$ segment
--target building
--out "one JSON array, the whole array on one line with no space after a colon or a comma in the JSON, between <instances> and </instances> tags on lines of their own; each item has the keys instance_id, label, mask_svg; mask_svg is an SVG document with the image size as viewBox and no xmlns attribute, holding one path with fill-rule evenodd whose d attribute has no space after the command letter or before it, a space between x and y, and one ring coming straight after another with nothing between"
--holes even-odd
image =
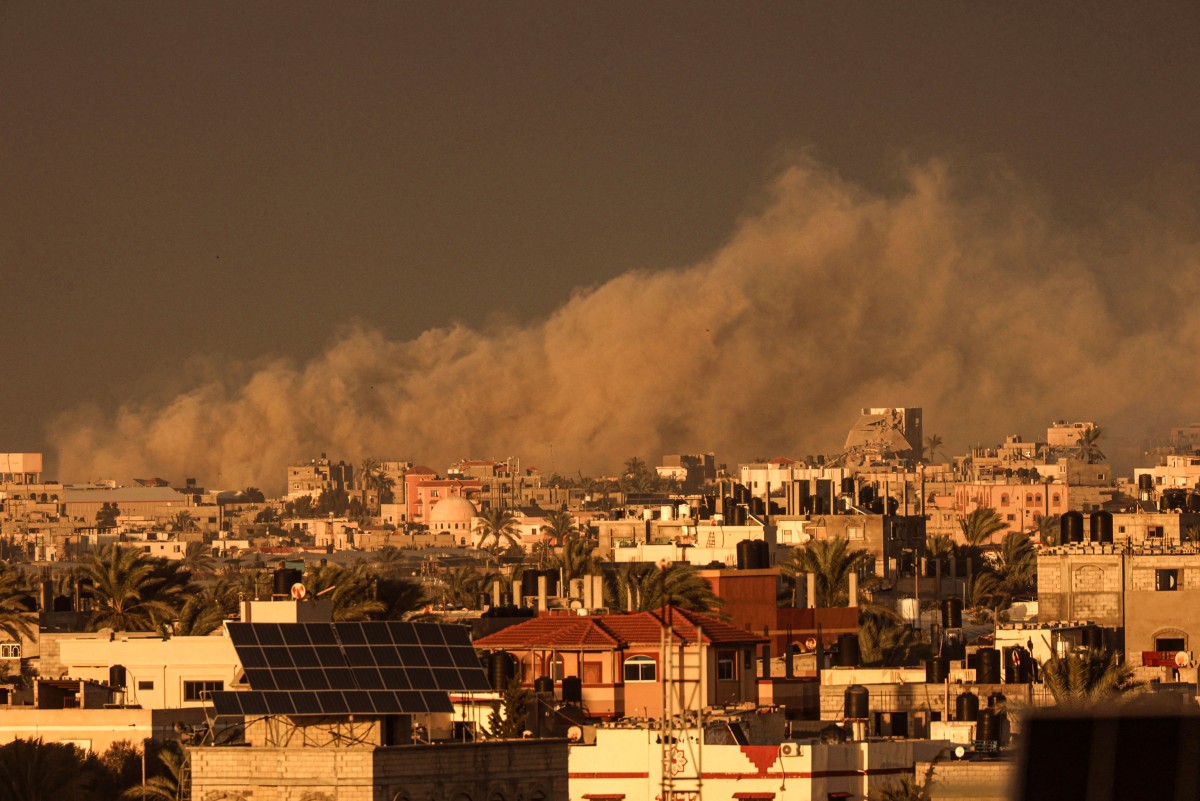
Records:
<instances>
[{"instance_id":1,"label":"building","mask_svg":"<svg viewBox=\"0 0 1200 801\"><path fill-rule=\"evenodd\" d=\"M444 498L453 496L462 497L476 504L480 500L482 492L482 482L477 479L439 478L433 470L424 466L415 466L406 473L404 483L405 522L417 525L428 525L428 516L434 505Z\"/></svg>"},{"instance_id":2,"label":"building","mask_svg":"<svg viewBox=\"0 0 1200 801\"><path fill-rule=\"evenodd\" d=\"M0 453L0 484L38 484L42 483L43 457L42 453Z\"/></svg>"},{"instance_id":3,"label":"building","mask_svg":"<svg viewBox=\"0 0 1200 801\"><path fill-rule=\"evenodd\" d=\"M1116 647L1123 647L1127 664L1136 667L1174 669L1177 653L1184 652L1187 664L1193 664L1200 636L1200 550L1190 545L1139 545L1075 544L1042 550L1038 558L1039 619L1043 621L1077 622L1084 621L1115 631Z\"/></svg>"},{"instance_id":4,"label":"building","mask_svg":"<svg viewBox=\"0 0 1200 801\"><path fill-rule=\"evenodd\" d=\"M389 621L358 623L234 623L228 628L248 689L213 693L215 731L245 731L241 743L215 746L211 740L189 747L192 799L223 799L353 801L423 801L432 797L464 801L568 800L566 740L502 740L475 742L479 732L453 724L450 694L490 693L489 683L464 626Z\"/></svg>"},{"instance_id":5,"label":"building","mask_svg":"<svg viewBox=\"0 0 1200 801\"><path fill-rule=\"evenodd\" d=\"M610 720L633 716L653 717L662 715L664 699L676 709L757 702L755 667L756 648L767 640L710 616L670 606L651 612L609 615L550 614L522 622L475 641L478 648L505 652L516 660L517 676L529 687L544 676L560 685L560 692L566 692L563 680L573 676L581 681L581 700L592 718ZM675 696L666 697L668 678Z\"/></svg>"},{"instance_id":6,"label":"building","mask_svg":"<svg viewBox=\"0 0 1200 801\"><path fill-rule=\"evenodd\" d=\"M354 475L353 466L343 461L332 463L323 452L319 459L312 459L308 464L289 465L287 469L287 491L285 497L289 501L305 495L315 498L325 491L343 490L348 491L354 487Z\"/></svg>"}]
</instances>

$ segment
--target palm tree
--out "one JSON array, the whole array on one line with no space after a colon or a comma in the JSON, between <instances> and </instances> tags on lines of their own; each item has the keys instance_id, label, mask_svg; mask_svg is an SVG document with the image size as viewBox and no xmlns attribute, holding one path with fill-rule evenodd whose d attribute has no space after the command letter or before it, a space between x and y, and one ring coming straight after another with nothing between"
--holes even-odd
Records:
<instances>
[{"instance_id":1,"label":"palm tree","mask_svg":"<svg viewBox=\"0 0 1200 801\"><path fill-rule=\"evenodd\" d=\"M1058 541L1061 534L1061 515L1053 515L1047 516L1035 515L1033 519L1033 527L1030 534L1036 534L1039 542L1048 546L1059 545Z\"/></svg>"},{"instance_id":2,"label":"palm tree","mask_svg":"<svg viewBox=\"0 0 1200 801\"><path fill-rule=\"evenodd\" d=\"M148 801L181 801L185 796L186 785L185 770L187 755L177 742L166 742L157 757L162 769L161 774L148 778L144 783L125 790L120 797L121 801L131 801L136 798Z\"/></svg>"},{"instance_id":3,"label":"palm tree","mask_svg":"<svg viewBox=\"0 0 1200 801\"><path fill-rule=\"evenodd\" d=\"M903 624L894 612L876 608L860 613L858 630L863 666L893 667L915 665L932 655L931 645L909 626Z\"/></svg>"},{"instance_id":4,"label":"palm tree","mask_svg":"<svg viewBox=\"0 0 1200 801\"><path fill-rule=\"evenodd\" d=\"M356 621L380 618L388 607L376 597L376 577L361 563L350 567L332 564L310 571L305 577L306 588L312 595L332 600L333 621Z\"/></svg>"},{"instance_id":5,"label":"palm tree","mask_svg":"<svg viewBox=\"0 0 1200 801\"><path fill-rule=\"evenodd\" d=\"M555 511L546 516L547 523L541 527L541 532L554 547L559 547L569 535L577 533L578 529L573 516L568 511Z\"/></svg>"},{"instance_id":6,"label":"palm tree","mask_svg":"<svg viewBox=\"0 0 1200 801\"><path fill-rule=\"evenodd\" d=\"M1119 653L1096 649L1052 657L1041 663L1042 682L1060 707L1083 707L1112 702L1138 686L1132 681L1133 671L1122 663Z\"/></svg>"},{"instance_id":7,"label":"palm tree","mask_svg":"<svg viewBox=\"0 0 1200 801\"><path fill-rule=\"evenodd\" d=\"M873 559L869 551L862 549L849 550L849 539L838 537L820 540L812 539L801 548L792 548L791 559L783 565L783 571L797 581L801 574L808 574L816 583L815 590L817 607L829 607L841 605L847 598L850 573L858 573L869 565Z\"/></svg>"},{"instance_id":8,"label":"palm tree","mask_svg":"<svg viewBox=\"0 0 1200 801\"><path fill-rule=\"evenodd\" d=\"M1075 455L1089 464L1105 460L1106 456L1098 446L1098 441L1103 435L1102 429L1096 425L1082 430L1076 441Z\"/></svg>"},{"instance_id":9,"label":"palm tree","mask_svg":"<svg viewBox=\"0 0 1200 801\"><path fill-rule=\"evenodd\" d=\"M481 574L476 568L469 566L462 566L454 569L443 575L442 579L446 594L446 601L449 605L474 609L478 607L478 596L486 592L492 581L491 575Z\"/></svg>"},{"instance_id":10,"label":"palm tree","mask_svg":"<svg viewBox=\"0 0 1200 801\"><path fill-rule=\"evenodd\" d=\"M925 438L924 449L923 455L927 455L930 460L934 460L936 455L941 447L943 443L942 437L936 434L931 434Z\"/></svg>"},{"instance_id":11,"label":"palm tree","mask_svg":"<svg viewBox=\"0 0 1200 801\"><path fill-rule=\"evenodd\" d=\"M550 566L560 568L562 583L568 586L573 579L600 572L601 561L594 553L599 544L592 536L575 532L566 536L559 554L551 559Z\"/></svg>"},{"instance_id":12,"label":"palm tree","mask_svg":"<svg viewBox=\"0 0 1200 801\"><path fill-rule=\"evenodd\" d=\"M254 486L247 486L242 492L247 503L264 503L266 499L264 493L258 488Z\"/></svg>"},{"instance_id":13,"label":"palm tree","mask_svg":"<svg viewBox=\"0 0 1200 801\"><path fill-rule=\"evenodd\" d=\"M965 541L968 545L975 547L990 543L993 535L1006 528L1006 525L995 510L988 507L979 507L963 517L959 519L960 530Z\"/></svg>"},{"instance_id":14,"label":"palm tree","mask_svg":"<svg viewBox=\"0 0 1200 801\"><path fill-rule=\"evenodd\" d=\"M382 469L378 460L369 457L364 459L360 466L360 483L364 492L363 502L364 506L368 506L368 494L372 494L376 502L368 507L378 516L382 504L391 502L395 484L395 480Z\"/></svg>"},{"instance_id":15,"label":"palm tree","mask_svg":"<svg viewBox=\"0 0 1200 801\"><path fill-rule=\"evenodd\" d=\"M212 546L203 542L188 542L185 547L184 555L180 562L181 567L195 574L211 574L214 570L216 563L212 555Z\"/></svg>"},{"instance_id":16,"label":"palm tree","mask_svg":"<svg viewBox=\"0 0 1200 801\"><path fill-rule=\"evenodd\" d=\"M170 518L170 524L174 531L190 531L196 529L196 519L188 510L181 510Z\"/></svg>"},{"instance_id":17,"label":"palm tree","mask_svg":"<svg viewBox=\"0 0 1200 801\"><path fill-rule=\"evenodd\" d=\"M107 627L122 631L150 631L172 619L183 602L184 592L188 585L187 576L164 560L153 559L134 549L115 545L106 547L83 563L81 573L93 582L93 612L87 628L94 631Z\"/></svg>"},{"instance_id":18,"label":"palm tree","mask_svg":"<svg viewBox=\"0 0 1200 801\"><path fill-rule=\"evenodd\" d=\"M646 463L639 457L634 456L625 461L623 474L620 481L620 488L626 492L651 492L657 487L657 475L647 467Z\"/></svg>"},{"instance_id":19,"label":"palm tree","mask_svg":"<svg viewBox=\"0 0 1200 801\"><path fill-rule=\"evenodd\" d=\"M999 546L992 554L992 559L987 568L997 576L1005 592L1012 597L1032 597L1036 594L1037 550L1029 535L1023 532L1009 532L1004 537Z\"/></svg>"},{"instance_id":20,"label":"palm tree","mask_svg":"<svg viewBox=\"0 0 1200 801\"><path fill-rule=\"evenodd\" d=\"M34 625L37 602L31 592L24 574L17 568L9 564L3 564L0 568L0 630L11 639L19 642L22 638L32 639L36 632Z\"/></svg>"},{"instance_id":21,"label":"palm tree","mask_svg":"<svg viewBox=\"0 0 1200 801\"><path fill-rule=\"evenodd\" d=\"M238 585L225 581L220 581L215 584L205 587L197 594L191 596L183 606L174 625L174 634L181 636L205 636L217 630L225 619L237 613L241 589Z\"/></svg>"},{"instance_id":22,"label":"palm tree","mask_svg":"<svg viewBox=\"0 0 1200 801\"><path fill-rule=\"evenodd\" d=\"M40 738L35 740L17 739L0 747L0 801L81 801L92 798L91 790L97 779L95 766L87 764L76 746L66 743L44 743Z\"/></svg>"},{"instance_id":23,"label":"palm tree","mask_svg":"<svg viewBox=\"0 0 1200 801\"><path fill-rule=\"evenodd\" d=\"M488 507L481 511L475 529L480 535L479 548L486 549L490 541L497 546L501 545L502 538L507 544L509 549L519 548L519 544L516 537L518 530L516 517L510 510L497 507Z\"/></svg>"},{"instance_id":24,"label":"palm tree","mask_svg":"<svg viewBox=\"0 0 1200 801\"><path fill-rule=\"evenodd\" d=\"M712 613L720 607L722 603L706 580L698 573L695 567L687 563L676 563L663 568L647 563L628 563L619 570L606 585L607 606L619 608L627 608L631 611L651 611L662 607L667 603L680 608L699 612Z\"/></svg>"}]
</instances>

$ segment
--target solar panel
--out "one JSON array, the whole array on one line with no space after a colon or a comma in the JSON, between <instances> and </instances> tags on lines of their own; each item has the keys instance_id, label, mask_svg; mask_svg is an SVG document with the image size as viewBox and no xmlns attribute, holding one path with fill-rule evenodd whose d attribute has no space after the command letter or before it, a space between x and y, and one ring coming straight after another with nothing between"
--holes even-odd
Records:
<instances>
[{"instance_id":1,"label":"solar panel","mask_svg":"<svg viewBox=\"0 0 1200 801\"><path fill-rule=\"evenodd\" d=\"M488 691L491 685L464 627L394 621L372 621L323 624L229 623L229 631L251 691L213 694L218 714L265 715L408 714L451 711L449 692Z\"/></svg>"}]
</instances>

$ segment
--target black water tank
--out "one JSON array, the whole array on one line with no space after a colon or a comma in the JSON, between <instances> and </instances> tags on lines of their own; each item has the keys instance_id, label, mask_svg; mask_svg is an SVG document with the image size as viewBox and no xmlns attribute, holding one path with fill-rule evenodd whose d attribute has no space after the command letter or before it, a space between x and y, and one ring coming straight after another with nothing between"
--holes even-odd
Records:
<instances>
[{"instance_id":1,"label":"black water tank","mask_svg":"<svg viewBox=\"0 0 1200 801\"><path fill-rule=\"evenodd\" d=\"M562 700L567 703L582 703L582 685L581 678L577 676L568 676L563 678L562 683Z\"/></svg>"},{"instance_id":2,"label":"black water tank","mask_svg":"<svg viewBox=\"0 0 1200 801\"><path fill-rule=\"evenodd\" d=\"M488 669L492 690L498 692L503 692L514 676L514 658L505 651L493 651L488 658Z\"/></svg>"},{"instance_id":3,"label":"black water tank","mask_svg":"<svg viewBox=\"0 0 1200 801\"><path fill-rule=\"evenodd\" d=\"M870 714L869 691L866 687L859 685L851 685L846 688L844 695L845 719L868 720Z\"/></svg>"},{"instance_id":4,"label":"black water tank","mask_svg":"<svg viewBox=\"0 0 1200 801\"><path fill-rule=\"evenodd\" d=\"M941 610L942 614L942 625L944 629L962 629L962 613L963 603L961 598L955 597L943 598Z\"/></svg>"},{"instance_id":5,"label":"black water tank","mask_svg":"<svg viewBox=\"0 0 1200 801\"><path fill-rule=\"evenodd\" d=\"M293 568L281 568L274 571L272 595L290 597L291 589L294 584L300 582L302 575L301 571Z\"/></svg>"},{"instance_id":6,"label":"black water tank","mask_svg":"<svg viewBox=\"0 0 1200 801\"><path fill-rule=\"evenodd\" d=\"M976 740L979 741L999 743L1000 737L1000 721L998 715L990 708L979 711L976 730Z\"/></svg>"},{"instance_id":7,"label":"black water tank","mask_svg":"<svg viewBox=\"0 0 1200 801\"><path fill-rule=\"evenodd\" d=\"M1173 488L1162 491L1160 506L1162 510L1174 510L1179 509L1186 503L1185 491L1181 489Z\"/></svg>"},{"instance_id":8,"label":"black water tank","mask_svg":"<svg viewBox=\"0 0 1200 801\"><path fill-rule=\"evenodd\" d=\"M765 569L769 567L769 546L765 540L743 540L738 542L736 550L737 556L737 566L739 570L754 569Z\"/></svg>"},{"instance_id":9,"label":"black water tank","mask_svg":"<svg viewBox=\"0 0 1200 801\"><path fill-rule=\"evenodd\" d=\"M127 687L127 681L126 668L122 665L117 664L111 666L109 670L109 686L123 688Z\"/></svg>"},{"instance_id":10,"label":"black water tank","mask_svg":"<svg viewBox=\"0 0 1200 801\"><path fill-rule=\"evenodd\" d=\"M977 650L976 657L976 684L999 684L1001 680L1001 652L994 648L986 648Z\"/></svg>"},{"instance_id":11,"label":"black water tank","mask_svg":"<svg viewBox=\"0 0 1200 801\"><path fill-rule=\"evenodd\" d=\"M1111 513L1104 511L1092 512L1089 519L1090 537L1092 542L1107 544L1113 544L1113 517Z\"/></svg>"},{"instance_id":12,"label":"black water tank","mask_svg":"<svg viewBox=\"0 0 1200 801\"><path fill-rule=\"evenodd\" d=\"M855 482L853 477L844 477L841 481L841 493L844 494L853 496L855 492Z\"/></svg>"},{"instance_id":13,"label":"black water tank","mask_svg":"<svg viewBox=\"0 0 1200 801\"><path fill-rule=\"evenodd\" d=\"M523 598L536 598L538 591L538 578L541 572L537 570L525 570L521 576L521 589Z\"/></svg>"},{"instance_id":14,"label":"black water tank","mask_svg":"<svg viewBox=\"0 0 1200 801\"><path fill-rule=\"evenodd\" d=\"M1081 512L1077 511L1070 511L1063 514L1060 519L1060 544L1079 543L1083 541L1084 535L1083 516Z\"/></svg>"},{"instance_id":15,"label":"black water tank","mask_svg":"<svg viewBox=\"0 0 1200 801\"><path fill-rule=\"evenodd\" d=\"M1187 501L1187 508L1189 512L1196 513L1200 513L1200 493L1193 492L1188 494Z\"/></svg>"},{"instance_id":16,"label":"black water tank","mask_svg":"<svg viewBox=\"0 0 1200 801\"><path fill-rule=\"evenodd\" d=\"M869 507L876 497L874 487L865 484L859 491L859 506L864 508Z\"/></svg>"},{"instance_id":17,"label":"black water tank","mask_svg":"<svg viewBox=\"0 0 1200 801\"><path fill-rule=\"evenodd\" d=\"M1146 473L1138 475L1138 488L1142 491L1152 491L1154 484L1153 475Z\"/></svg>"},{"instance_id":18,"label":"black water tank","mask_svg":"<svg viewBox=\"0 0 1200 801\"><path fill-rule=\"evenodd\" d=\"M843 633L838 636L838 645L837 666L842 667L857 667L861 661L861 656L859 639L857 635L852 633Z\"/></svg>"},{"instance_id":19,"label":"black water tank","mask_svg":"<svg viewBox=\"0 0 1200 801\"><path fill-rule=\"evenodd\" d=\"M975 693L969 692L963 692L957 696L955 708L955 719L958 721L976 721L979 713L979 698Z\"/></svg>"},{"instance_id":20,"label":"black water tank","mask_svg":"<svg viewBox=\"0 0 1200 801\"><path fill-rule=\"evenodd\" d=\"M542 676L535 679L534 684L534 689L535 693L547 695L552 695L554 691L554 679L548 676Z\"/></svg>"},{"instance_id":21,"label":"black water tank","mask_svg":"<svg viewBox=\"0 0 1200 801\"><path fill-rule=\"evenodd\" d=\"M926 670L926 682L940 684L945 682L949 675L949 660L945 657L935 657L926 660L925 664Z\"/></svg>"}]
</instances>

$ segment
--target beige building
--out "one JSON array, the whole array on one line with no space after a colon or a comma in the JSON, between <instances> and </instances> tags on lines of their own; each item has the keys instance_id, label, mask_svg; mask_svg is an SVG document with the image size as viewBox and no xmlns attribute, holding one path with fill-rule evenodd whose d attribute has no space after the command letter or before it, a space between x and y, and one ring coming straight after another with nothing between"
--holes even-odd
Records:
<instances>
[{"instance_id":1,"label":"beige building","mask_svg":"<svg viewBox=\"0 0 1200 801\"><path fill-rule=\"evenodd\" d=\"M1089 622L1117 630L1128 664L1136 667L1174 661L1174 655L1184 651L1192 664L1200 638L1200 550L1193 546L1075 545L1044 549L1038 557L1039 618L1043 621Z\"/></svg>"}]
</instances>

